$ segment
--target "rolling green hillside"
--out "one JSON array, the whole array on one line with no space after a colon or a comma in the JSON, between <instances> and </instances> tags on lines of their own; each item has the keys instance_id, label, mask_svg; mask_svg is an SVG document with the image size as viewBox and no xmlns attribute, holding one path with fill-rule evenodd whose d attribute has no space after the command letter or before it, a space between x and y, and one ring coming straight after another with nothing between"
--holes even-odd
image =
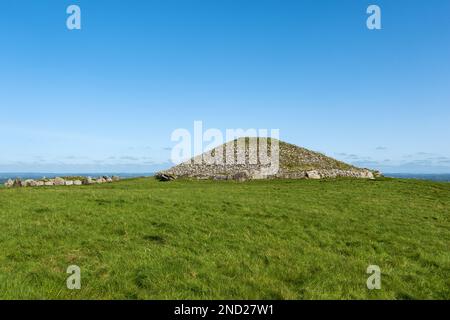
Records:
<instances>
[{"instance_id":1,"label":"rolling green hillside","mask_svg":"<svg viewBox=\"0 0 450 320\"><path fill-rule=\"evenodd\" d=\"M127 180L111 184L86 186L0 189L0 298L63 299L169 299L216 299L408 299L421 298L450 299L450 184L398 179L354 180L349 179L327 180L264 180L241 183L230 181L176 181L164 183L148 178ZM70 264L81 267L82 289L73 291L66 288L66 270ZM382 289L370 291L366 286L368 265L378 265L382 272Z\"/></svg>"}]
</instances>

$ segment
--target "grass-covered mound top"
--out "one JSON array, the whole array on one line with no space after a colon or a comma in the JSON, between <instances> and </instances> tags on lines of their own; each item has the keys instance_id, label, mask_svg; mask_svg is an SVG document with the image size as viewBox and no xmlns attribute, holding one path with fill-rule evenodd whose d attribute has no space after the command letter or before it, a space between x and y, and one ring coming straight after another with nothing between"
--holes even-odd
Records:
<instances>
[{"instance_id":1,"label":"grass-covered mound top","mask_svg":"<svg viewBox=\"0 0 450 320\"><path fill-rule=\"evenodd\" d=\"M351 165L327 156L321 153L313 151L288 143L279 140L280 156L280 168L290 171L303 171L319 169L328 169L351 170L357 170L359 169Z\"/></svg>"},{"instance_id":2,"label":"grass-covered mound top","mask_svg":"<svg viewBox=\"0 0 450 320\"><path fill-rule=\"evenodd\" d=\"M251 179L272 178L315 178L313 179L344 177L367 178L373 178L373 172L367 169L361 169L316 152L272 138L250 138L246 137L234 140L217 147L167 170L161 172L156 175L163 179L180 178L210 178L224 180L238 176L246 176Z\"/></svg>"},{"instance_id":3,"label":"grass-covered mound top","mask_svg":"<svg viewBox=\"0 0 450 320\"><path fill-rule=\"evenodd\" d=\"M386 179L368 180L356 179L316 180L263 180L240 183L232 181L177 181L161 183L151 178L145 178L98 185L10 189L0 189L0 299L32 298L36 299L354 299L450 299L450 184L408 180ZM378 265L381 270L381 290L368 290L366 284L368 276L366 272L368 265ZM74 264L81 268L81 290L67 290L67 267Z\"/></svg>"}]
</instances>

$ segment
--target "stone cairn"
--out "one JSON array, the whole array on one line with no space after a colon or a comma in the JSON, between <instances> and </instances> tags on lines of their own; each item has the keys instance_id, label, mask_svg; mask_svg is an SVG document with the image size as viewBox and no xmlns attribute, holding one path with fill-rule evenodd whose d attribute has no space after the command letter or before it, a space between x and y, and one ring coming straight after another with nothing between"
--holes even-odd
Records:
<instances>
[{"instance_id":1,"label":"stone cairn","mask_svg":"<svg viewBox=\"0 0 450 320\"><path fill-rule=\"evenodd\" d=\"M57 186L76 186L96 184L109 183L118 181L121 179L117 176L110 177L106 176L96 178L86 177L70 177L64 178L58 177L50 179L44 178L38 180L30 179L22 180L18 178L14 180L10 179L4 183L6 188L27 187Z\"/></svg>"},{"instance_id":2,"label":"stone cairn","mask_svg":"<svg viewBox=\"0 0 450 320\"><path fill-rule=\"evenodd\" d=\"M230 141L224 144L166 170L156 173L155 177L161 181L171 181L176 179L221 180L227 180L242 181L264 179L309 179L313 180L320 179L349 178L372 179L382 176L380 172L364 168L359 168L313 151L275 139L246 137ZM276 170L270 170L271 163L260 162L265 157L272 155L272 143L277 141L276 156L270 159L275 165ZM266 151L260 151L260 142L267 147ZM250 148L251 141L254 147Z\"/></svg>"}]
</instances>

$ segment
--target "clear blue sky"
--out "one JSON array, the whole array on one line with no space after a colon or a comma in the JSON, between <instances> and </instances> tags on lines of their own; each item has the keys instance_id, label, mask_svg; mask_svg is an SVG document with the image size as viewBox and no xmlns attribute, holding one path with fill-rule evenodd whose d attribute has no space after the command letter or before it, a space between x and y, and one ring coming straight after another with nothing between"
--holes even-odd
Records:
<instances>
[{"instance_id":1,"label":"clear blue sky","mask_svg":"<svg viewBox=\"0 0 450 320\"><path fill-rule=\"evenodd\" d=\"M171 132L178 128L192 129L194 120L202 120L206 128L278 128L282 139L352 163L393 172L450 172L450 0L344 1L217 0L81 1L46 0L34 1L3 0L0 6L0 171L49 171L58 172L117 171L144 172L168 165ZM82 30L69 31L66 27L66 7L71 4L80 5L82 12ZM382 11L382 30L371 31L366 28L366 10L369 4L378 4Z\"/></svg>"}]
</instances>

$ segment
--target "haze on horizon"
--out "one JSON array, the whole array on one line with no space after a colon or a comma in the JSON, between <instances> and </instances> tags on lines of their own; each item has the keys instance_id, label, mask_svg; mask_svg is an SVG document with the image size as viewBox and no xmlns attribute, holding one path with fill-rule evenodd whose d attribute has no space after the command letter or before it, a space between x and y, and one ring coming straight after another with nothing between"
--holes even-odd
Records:
<instances>
[{"instance_id":1,"label":"haze on horizon","mask_svg":"<svg viewBox=\"0 0 450 320\"><path fill-rule=\"evenodd\" d=\"M251 128L280 129L280 139L327 155L352 164L388 172L429 173L450 173L450 2L446 0L424 1L327 1L224 0L166 1L41 1L5 0L0 11L0 114L2 118L0 129L0 172L153 172L170 166L171 133L178 128L193 130L193 121L202 120L206 128ZM66 29L66 8L71 4L79 5L82 11L82 30ZM382 30L368 30L366 9L369 4L378 4L382 11Z\"/></svg>"}]
</instances>

